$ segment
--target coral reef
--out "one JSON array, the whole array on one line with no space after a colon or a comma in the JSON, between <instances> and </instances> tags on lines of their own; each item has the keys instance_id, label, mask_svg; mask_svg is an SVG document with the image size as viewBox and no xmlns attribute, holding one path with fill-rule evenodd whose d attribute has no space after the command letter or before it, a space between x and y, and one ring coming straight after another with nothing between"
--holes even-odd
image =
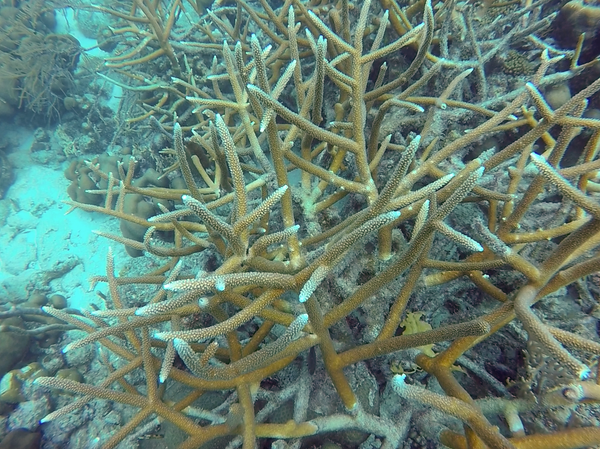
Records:
<instances>
[{"instance_id":1,"label":"coral reef","mask_svg":"<svg viewBox=\"0 0 600 449\"><path fill-rule=\"evenodd\" d=\"M30 394L40 410L57 405L41 422L49 447L126 447L158 432L167 447L198 448L208 444L231 448L326 446L325 438L343 446L389 449L412 444L458 448L573 448L600 445L597 313L600 229L599 179L600 120L593 118L600 88L596 56L583 55L586 38L562 49L549 37L561 6L549 1L471 4L423 0L402 6L394 0L361 3L310 1L216 3L206 12L204 2L136 0L109 6L87 6L114 19L109 57L99 78L126 92L117 120L136 130L144 150L120 162L113 156L70 166L72 207L121 219L122 235L98 233L146 256L120 271L109 249L105 275L96 275L91 284L106 284L107 294L99 293L100 307L80 313L45 306L42 311L82 332L70 334L61 346L67 364L82 373L85 382L55 374L24 382L18 394ZM48 388L79 396L50 395Z\"/></svg>"},{"instance_id":2,"label":"coral reef","mask_svg":"<svg viewBox=\"0 0 600 449\"><path fill-rule=\"evenodd\" d=\"M12 116L16 109L23 108L32 112L54 118L63 108L63 100L74 87L73 74L79 60L81 49L78 40L67 34L56 34L52 32L56 24L54 6L39 0L29 0L13 5L0 7L0 78L2 82L0 92L0 116Z\"/></svg>"},{"instance_id":3,"label":"coral reef","mask_svg":"<svg viewBox=\"0 0 600 449\"><path fill-rule=\"evenodd\" d=\"M554 25L555 32L554 32L557 42L566 47L574 47L581 36L585 36L585 42L582 48L582 60L592 60L600 55L600 3L592 1L573 0L565 4L561 9Z\"/></svg>"}]
</instances>

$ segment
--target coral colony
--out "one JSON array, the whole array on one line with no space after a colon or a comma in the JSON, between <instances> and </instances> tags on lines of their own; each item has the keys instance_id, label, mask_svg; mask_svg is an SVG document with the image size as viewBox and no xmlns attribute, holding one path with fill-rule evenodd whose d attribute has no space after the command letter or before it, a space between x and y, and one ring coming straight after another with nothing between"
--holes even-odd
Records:
<instances>
[{"instance_id":1,"label":"coral colony","mask_svg":"<svg viewBox=\"0 0 600 449\"><path fill-rule=\"evenodd\" d=\"M4 368L0 389L6 417L29 401L46 400L47 410L28 431L38 435L30 447L67 448L163 447L168 448L418 448L564 449L600 446L600 378L598 374L600 300L600 159L600 5L591 2L418 0L414 1L242 0L220 1L138 0L70 5L78 21L98 20L96 40L105 54L99 62L68 36L52 34L53 7L29 2L3 2L0 68L4 76L0 105L9 114L43 115L63 138L65 176L69 179L69 207L113 218L116 229L97 231L108 250L105 269L98 266L89 307L75 310L42 299L0 310L2 340L21 335L39 344L38 359L19 357ZM101 108L95 99L116 88L121 102L116 113ZM68 119L92 116L75 132ZM61 362L48 367L46 353Z\"/></svg>"}]
</instances>

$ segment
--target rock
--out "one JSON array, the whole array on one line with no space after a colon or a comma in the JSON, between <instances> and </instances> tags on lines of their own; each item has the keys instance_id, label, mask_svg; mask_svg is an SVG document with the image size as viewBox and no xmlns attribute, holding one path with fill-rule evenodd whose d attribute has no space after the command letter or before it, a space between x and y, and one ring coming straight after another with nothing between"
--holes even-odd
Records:
<instances>
[{"instance_id":1,"label":"rock","mask_svg":"<svg viewBox=\"0 0 600 449\"><path fill-rule=\"evenodd\" d=\"M562 47L569 48L575 48L580 35L584 33L586 35L580 60L580 64L592 60L600 54L600 5L596 2L592 1L572 0L565 4L561 9L553 24L553 36Z\"/></svg>"},{"instance_id":2,"label":"rock","mask_svg":"<svg viewBox=\"0 0 600 449\"><path fill-rule=\"evenodd\" d=\"M19 428L20 429L15 429L9 432L0 444L0 449L39 449L41 446L41 433Z\"/></svg>"}]
</instances>

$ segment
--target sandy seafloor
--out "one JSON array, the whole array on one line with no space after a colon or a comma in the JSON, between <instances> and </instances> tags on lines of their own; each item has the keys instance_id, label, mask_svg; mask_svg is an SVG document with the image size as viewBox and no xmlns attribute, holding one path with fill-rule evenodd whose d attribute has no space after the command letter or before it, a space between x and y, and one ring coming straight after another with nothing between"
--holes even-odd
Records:
<instances>
[{"instance_id":1,"label":"sandy seafloor","mask_svg":"<svg viewBox=\"0 0 600 449\"><path fill-rule=\"evenodd\" d=\"M63 294L68 300L68 306L74 308L84 308L89 306L90 300L95 294L89 291L88 279L94 275L105 274L106 254L110 243L94 234L93 230L118 230L118 220L98 214L75 210L68 214L70 207L62 202L69 200L66 189L70 183L64 176L63 171L70 161L58 162L50 160L46 163L41 163L33 158L30 149L34 139L33 135L35 128L19 127L12 123L0 122L0 137L9 144L5 147L6 155L14 169L14 181L0 202L0 295L11 297L18 302L25 301L27 284L37 272L55 269L59 265L72 260L78 261L73 268L50 284L51 292ZM97 42L83 36L77 29L71 10L66 10L66 14L57 13L57 33L69 33L79 40L83 48L93 47ZM113 244L116 261L127 255L122 245ZM50 124L47 130L50 135L60 123ZM94 57L105 53L96 49L88 53ZM114 108L118 108L118 98L115 94Z\"/></svg>"},{"instance_id":2,"label":"sandy seafloor","mask_svg":"<svg viewBox=\"0 0 600 449\"><path fill-rule=\"evenodd\" d=\"M119 234L119 223L116 218L72 208L64 202L70 200L66 190L70 183L62 173L70 161L56 160L57 148L52 148L47 155L34 154L31 149L37 127L17 122L0 121L0 144L13 169L14 180L0 201L0 303L7 302L3 309L24 303L39 286L46 295L60 294L66 297L68 308L89 309L92 303L101 304L97 291L107 293L106 284L98 284L92 292L89 281L92 276L106 274L106 260L108 248L112 247L117 271L130 258L126 253L124 247L94 234L93 229ZM110 426L120 425L120 419L110 416L111 410L101 410L96 406L91 406L62 419L44 425L44 434L40 448L68 448L93 449L101 442L94 435L110 436ZM8 432L17 428L39 429L39 420L58 406L66 405L70 399L26 383L23 387L25 401L15 405L9 414L0 414L0 447L4 448L1 442ZM50 363L61 369L80 359L80 367L96 368L98 377L103 375L97 364L95 346L74 355L74 360L70 361L58 351L67 343L61 342L47 351L33 348L26 361L17 367L44 357L55 359ZM69 33L78 39L84 48L93 47L97 42L86 38L78 31L70 9L56 15L58 20L57 33ZM117 110L120 92L116 90L109 106ZM51 136L60 123L53 123L43 128ZM85 375L86 381L95 382L89 370ZM100 57L104 53L93 49L89 54Z\"/></svg>"},{"instance_id":3,"label":"sandy seafloor","mask_svg":"<svg viewBox=\"0 0 600 449\"><path fill-rule=\"evenodd\" d=\"M31 130L3 125L0 131L13 148L7 157L14 167L15 180L0 202L0 248L0 296L10 298L12 302L25 302L40 272L62 269L65 264L71 267L60 277L50 282L50 292L64 295L68 300L69 307L80 309L88 307L95 294L89 290L89 278L94 275L105 274L106 255L109 244L107 240L92 233L93 230L117 230L118 220L96 213L90 213L76 209L67 214L72 208L63 202L69 199L66 190L70 182L63 176L63 167L58 164L41 165L33 160L29 148L32 142ZM116 260L126 257L125 252L121 245L113 244Z\"/></svg>"}]
</instances>

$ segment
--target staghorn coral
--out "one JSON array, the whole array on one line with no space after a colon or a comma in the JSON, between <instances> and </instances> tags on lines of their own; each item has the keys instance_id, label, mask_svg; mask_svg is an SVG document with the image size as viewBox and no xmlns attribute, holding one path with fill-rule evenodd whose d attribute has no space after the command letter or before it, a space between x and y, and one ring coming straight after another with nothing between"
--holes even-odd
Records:
<instances>
[{"instance_id":1,"label":"staghorn coral","mask_svg":"<svg viewBox=\"0 0 600 449\"><path fill-rule=\"evenodd\" d=\"M577 77L596 63L578 64L577 51L559 54L534 33L547 28L552 16L539 13L544 1L523 6L491 23L475 24L469 6L445 2L436 13L428 0L402 9L394 2L382 1L383 12L368 1L353 10L347 1L325 6L293 0L276 11L265 1L259 14L243 0L208 13L213 27L229 39L215 45L204 42L173 45L173 13L182 4L171 2L168 27L157 27L159 15L137 0L129 15L153 30L141 43L161 47L128 65L141 66L165 55L177 76L170 80L142 80L129 90L155 92L160 103L138 121L153 115L160 133L172 132L174 153L186 185L183 189L136 188L125 175L120 185L108 174L104 207L71 202L73 206L123 217L123 203L132 193L169 201L172 209L136 223L148 228L143 243L108 235L166 261L161 269L139 276L115 276L113 255L109 250L106 275L92 281L108 283L111 304L80 318L56 309L45 311L89 334L66 345L65 352L97 341L115 356L105 362L110 373L99 386L50 377L38 378L36 384L85 395L43 419L47 423L76 410L95 397L132 407L130 421L98 443L112 449L158 419L169 421L187 434L179 448L194 448L227 435L230 447L254 448L258 440L280 439L297 448L314 436L355 429L379 437L383 448L397 448L406 437L412 414L424 404L440 411L444 418L413 422L421 432L451 447L566 448L600 444L598 427L554 428L542 436L526 414L548 413L559 403L574 407L597 399L597 377L588 358L600 354L600 345L586 336L546 324L531 307L554 296L567 303L563 288L599 270L600 207L594 195L600 121L584 117L589 99L600 90L598 79L554 110L542 97L540 88ZM457 359L477 359L478 350L498 338L508 338L514 321L523 329L520 349L529 353L520 397L512 397L502 382L475 362L463 362L468 376L455 373ZM400 335L399 328L406 312L441 308L439 289L466 285L458 279L468 278L470 287L458 297L457 314L428 330ZM501 52L524 45L536 53L536 72L527 83L490 71L488 62ZM426 388L386 375L378 363L401 352L438 381ZM198 48L207 49L221 48L206 79L213 88L202 90L190 62ZM376 373L380 384L403 397L401 409L377 407ZM186 132L207 152L208 162L192 157L197 177L184 150ZM129 303L123 289L157 286L145 305ZM212 391L229 392L219 405L201 409L196 401ZM478 400L472 377L485 381L499 396ZM565 153L579 148L581 157L573 167L561 166ZM289 400L295 405L289 420L278 423L276 415ZM434 357L409 349L443 342ZM174 232L172 244L157 239L158 230ZM517 89L500 92L497 80L518 84ZM166 389L179 386L185 395L174 400ZM144 385L131 382L132 373L143 373ZM509 427L498 428L496 416L505 418ZM187 367L173 363L177 352ZM127 31L144 36L138 26ZM452 417L464 422L463 433ZM420 373L412 381L427 381Z\"/></svg>"}]
</instances>

